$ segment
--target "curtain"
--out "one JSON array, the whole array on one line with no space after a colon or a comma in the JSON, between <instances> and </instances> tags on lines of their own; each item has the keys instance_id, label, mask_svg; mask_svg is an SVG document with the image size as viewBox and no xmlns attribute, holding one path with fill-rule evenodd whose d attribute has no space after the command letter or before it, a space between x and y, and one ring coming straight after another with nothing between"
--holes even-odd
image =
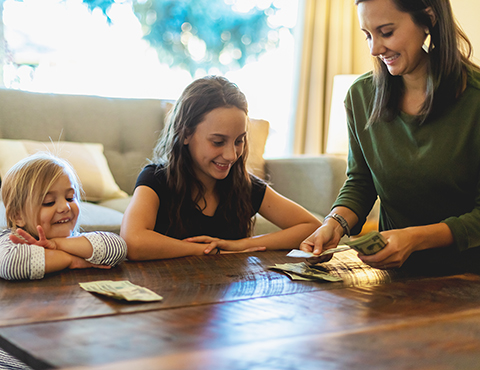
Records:
<instances>
[{"instance_id":1,"label":"curtain","mask_svg":"<svg viewBox=\"0 0 480 370\"><path fill-rule=\"evenodd\" d=\"M4 87L3 73L3 69L5 61L5 44L3 18L3 0L0 0L0 87Z\"/></svg>"},{"instance_id":2,"label":"curtain","mask_svg":"<svg viewBox=\"0 0 480 370\"><path fill-rule=\"evenodd\" d=\"M354 74L354 65L355 33L359 31L356 24L356 8L353 0L305 0L303 42L299 76L297 106L295 121L293 149L293 154L320 154L325 152L331 96L334 74Z\"/></svg>"}]
</instances>

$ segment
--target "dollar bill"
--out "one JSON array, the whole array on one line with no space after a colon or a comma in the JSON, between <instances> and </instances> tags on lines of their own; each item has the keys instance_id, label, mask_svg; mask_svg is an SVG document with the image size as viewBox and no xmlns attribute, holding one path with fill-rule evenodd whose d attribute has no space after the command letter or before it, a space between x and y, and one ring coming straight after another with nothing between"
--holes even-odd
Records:
<instances>
[{"instance_id":1,"label":"dollar bill","mask_svg":"<svg viewBox=\"0 0 480 370\"><path fill-rule=\"evenodd\" d=\"M163 297L144 287L133 284L128 280L120 281L102 280L104 281L98 281L82 283L79 283L80 287L87 291L105 295L117 299L121 299L129 301L158 301L163 299Z\"/></svg>"},{"instance_id":2,"label":"dollar bill","mask_svg":"<svg viewBox=\"0 0 480 370\"><path fill-rule=\"evenodd\" d=\"M283 271L283 273L287 275L292 281L314 281L318 280L317 278L307 277L295 274L295 273L287 271Z\"/></svg>"},{"instance_id":3,"label":"dollar bill","mask_svg":"<svg viewBox=\"0 0 480 370\"><path fill-rule=\"evenodd\" d=\"M376 253L381 250L386 246L387 242L385 238L377 231L371 231L365 235L358 238L345 241L345 245L346 244L357 251L365 255L371 255Z\"/></svg>"},{"instance_id":4,"label":"dollar bill","mask_svg":"<svg viewBox=\"0 0 480 370\"><path fill-rule=\"evenodd\" d=\"M296 249L291 250L291 251L286 255L290 257L301 258L307 258L318 257L339 252L341 252L352 249L348 246L343 246L343 245L335 248L331 248L324 251L320 254L319 255L315 255L312 253Z\"/></svg>"},{"instance_id":5,"label":"dollar bill","mask_svg":"<svg viewBox=\"0 0 480 370\"><path fill-rule=\"evenodd\" d=\"M327 273L311 267L304 262L299 263L294 263L276 264L267 268L277 270L291 274L292 273L299 276L317 280L324 280L333 282L342 281L341 277L334 276Z\"/></svg>"}]
</instances>

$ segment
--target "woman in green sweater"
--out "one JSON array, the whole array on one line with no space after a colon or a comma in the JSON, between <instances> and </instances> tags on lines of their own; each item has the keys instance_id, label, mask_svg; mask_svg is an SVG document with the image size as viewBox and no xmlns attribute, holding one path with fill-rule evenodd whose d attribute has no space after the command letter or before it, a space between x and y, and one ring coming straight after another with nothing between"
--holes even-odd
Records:
<instances>
[{"instance_id":1,"label":"woman in green sweater","mask_svg":"<svg viewBox=\"0 0 480 370\"><path fill-rule=\"evenodd\" d=\"M344 234L359 233L376 199L381 199L379 229L388 242L384 249L371 256L358 255L361 260L375 268L395 268L405 265L426 267L470 262L474 267L480 262L480 220L480 69L470 61L471 44L455 22L449 0L356 0L360 25L375 61L374 71L361 76L351 87L345 99L349 133L348 178L323 225L301 244L301 249L318 254L337 245Z\"/></svg>"}]
</instances>

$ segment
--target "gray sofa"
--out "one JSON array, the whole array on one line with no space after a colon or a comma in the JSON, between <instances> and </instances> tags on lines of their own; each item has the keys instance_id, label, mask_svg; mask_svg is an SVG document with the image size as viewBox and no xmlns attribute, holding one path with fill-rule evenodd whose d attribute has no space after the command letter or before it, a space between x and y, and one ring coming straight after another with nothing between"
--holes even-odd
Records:
<instances>
[{"instance_id":1,"label":"gray sofa","mask_svg":"<svg viewBox=\"0 0 480 370\"><path fill-rule=\"evenodd\" d=\"M127 99L53 94L33 93L8 89L0 89L0 139L42 141L61 141L81 143L102 143L108 166L118 187L126 193L123 197L92 202L82 202L81 226L85 231L102 230L119 232L122 216L133 191L137 175L150 157L157 138L162 129L165 116L171 106L172 101L149 99ZM275 190L302 205L320 218L327 213L345 179L346 164L343 158L325 155L310 157L297 157L277 159L266 159L264 168L267 179ZM259 217L256 224L255 234L261 234L275 230L275 226ZM5 227L3 203L0 207L0 228Z\"/></svg>"}]
</instances>

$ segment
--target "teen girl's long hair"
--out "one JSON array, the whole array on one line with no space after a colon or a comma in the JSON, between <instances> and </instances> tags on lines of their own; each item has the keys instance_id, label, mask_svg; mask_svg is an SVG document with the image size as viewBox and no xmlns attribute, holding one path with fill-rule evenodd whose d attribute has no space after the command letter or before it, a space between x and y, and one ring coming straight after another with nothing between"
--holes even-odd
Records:
<instances>
[{"instance_id":1,"label":"teen girl's long hair","mask_svg":"<svg viewBox=\"0 0 480 370\"><path fill-rule=\"evenodd\" d=\"M166 125L154 150L153 161L166 169L167 184L174 195L169 209L170 225L169 234L178 237L182 236L188 228L189 220L182 217L195 207L201 211L198 205L203 198L205 204L205 188L195 175L193 163L188 147L184 142L187 137L195 132L196 128L203 120L206 114L217 108L226 107L235 107L248 114L248 106L245 96L236 85L223 77L215 76L209 76L196 80L186 87L166 119ZM251 199L251 180L246 168L246 160L248 153L248 144L245 136L243 153L232 166L228 175L225 179L217 181L216 190L222 205L221 211L223 215L230 223L238 225L240 233L246 237L251 235L253 227ZM192 194L197 194L193 200Z\"/></svg>"},{"instance_id":2,"label":"teen girl's long hair","mask_svg":"<svg viewBox=\"0 0 480 370\"><path fill-rule=\"evenodd\" d=\"M468 69L479 69L470 59L472 55L472 46L466 35L455 21L449 0L392 0L398 10L410 14L414 23L422 27L428 27L434 47L430 47L427 79L426 98L418 116L418 122L423 123L430 117L436 116L458 98L466 86ZM404 90L402 76L392 76L383 62L378 58L374 58L374 77L375 95L372 114L368 122L367 127L378 121L392 121L400 112L400 103ZM434 22L427 13L427 8L430 8L434 15ZM354 0L356 5L369 0Z\"/></svg>"}]
</instances>

